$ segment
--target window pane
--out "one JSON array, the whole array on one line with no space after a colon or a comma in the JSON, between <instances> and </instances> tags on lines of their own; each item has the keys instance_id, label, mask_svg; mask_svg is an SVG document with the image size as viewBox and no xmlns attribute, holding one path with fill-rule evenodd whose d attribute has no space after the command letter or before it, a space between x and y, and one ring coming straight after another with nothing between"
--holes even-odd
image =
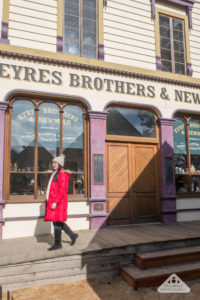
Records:
<instances>
[{"instance_id":1,"label":"window pane","mask_svg":"<svg viewBox=\"0 0 200 300\"><path fill-rule=\"evenodd\" d=\"M199 120L191 119L189 122L189 136L190 144L191 164L191 173L193 174L192 179L192 187L191 187L193 192L200 192L200 122Z\"/></svg>"},{"instance_id":2,"label":"window pane","mask_svg":"<svg viewBox=\"0 0 200 300\"><path fill-rule=\"evenodd\" d=\"M107 121L107 134L116 135L132 136L145 137L156 137L156 122L154 114L148 111L142 110L133 109L125 108L111 108L108 110Z\"/></svg>"},{"instance_id":3,"label":"window pane","mask_svg":"<svg viewBox=\"0 0 200 300\"><path fill-rule=\"evenodd\" d=\"M96 45L96 35L89 32L83 32L83 43L86 44L91 44Z\"/></svg>"},{"instance_id":4,"label":"window pane","mask_svg":"<svg viewBox=\"0 0 200 300\"><path fill-rule=\"evenodd\" d=\"M180 64L176 63L175 66L175 73L180 74L185 74L185 65L184 64Z\"/></svg>"},{"instance_id":5,"label":"window pane","mask_svg":"<svg viewBox=\"0 0 200 300\"><path fill-rule=\"evenodd\" d=\"M162 70L168 72L172 72L172 66L170 61L166 61L162 60Z\"/></svg>"},{"instance_id":6,"label":"window pane","mask_svg":"<svg viewBox=\"0 0 200 300\"><path fill-rule=\"evenodd\" d=\"M11 173L10 178L10 194L17 195L33 195L34 193L34 174L26 173L20 172L22 173L14 174Z\"/></svg>"},{"instance_id":7,"label":"window pane","mask_svg":"<svg viewBox=\"0 0 200 300\"><path fill-rule=\"evenodd\" d=\"M161 47L162 48L171 49L171 44L170 39L162 38L160 39Z\"/></svg>"},{"instance_id":8,"label":"window pane","mask_svg":"<svg viewBox=\"0 0 200 300\"><path fill-rule=\"evenodd\" d=\"M84 162L83 141L84 137L83 120L83 112L80 107L70 105L64 108L63 119L63 152L66 156L64 169L68 169L72 171L71 178L69 186L69 194L80 194L84 193Z\"/></svg>"},{"instance_id":9,"label":"window pane","mask_svg":"<svg viewBox=\"0 0 200 300\"><path fill-rule=\"evenodd\" d=\"M34 106L31 102L25 101L16 101L13 105L13 107L11 124L11 170L16 171L34 171L34 155L35 133L35 115Z\"/></svg>"},{"instance_id":10,"label":"window pane","mask_svg":"<svg viewBox=\"0 0 200 300\"><path fill-rule=\"evenodd\" d=\"M171 60L171 51L169 50L161 49L161 58L165 60Z\"/></svg>"},{"instance_id":11,"label":"window pane","mask_svg":"<svg viewBox=\"0 0 200 300\"><path fill-rule=\"evenodd\" d=\"M187 150L186 133L185 124L183 120L177 118L173 128L174 146L175 167L175 171L176 177L175 176L176 182L176 191L179 192L188 192L189 190L189 178L187 175L189 172L187 158Z\"/></svg>"},{"instance_id":12,"label":"window pane","mask_svg":"<svg viewBox=\"0 0 200 300\"><path fill-rule=\"evenodd\" d=\"M65 3L65 14L75 16L79 16L79 5L73 4L66 2Z\"/></svg>"},{"instance_id":13,"label":"window pane","mask_svg":"<svg viewBox=\"0 0 200 300\"><path fill-rule=\"evenodd\" d=\"M160 30L160 36L167 38L170 38L170 29L165 27L162 27L161 25Z\"/></svg>"},{"instance_id":14,"label":"window pane","mask_svg":"<svg viewBox=\"0 0 200 300\"><path fill-rule=\"evenodd\" d=\"M91 7L92 8L96 8L96 0L83 0L83 6Z\"/></svg>"},{"instance_id":15,"label":"window pane","mask_svg":"<svg viewBox=\"0 0 200 300\"><path fill-rule=\"evenodd\" d=\"M83 31L86 31L91 32L96 34L96 22L84 19L83 20Z\"/></svg>"},{"instance_id":16,"label":"window pane","mask_svg":"<svg viewBox=\"0 0 200 300\"><path fill-rule=\"evenodd\" d=\"M174 37L174 41L175 40L183 41L183 32L179 31L175 31L174 29L173 33Z\"/></svg>"},{"instance_id":17,"label":"window pane","mask_svg":"<svg viewBox=\"0 0 200 300\"><path fill-rule=\"evenodd\" d=\"M160 26L170 27L170 21L169 17L164 16L160 15L159 18Z\"/></svg>"},{"instance_id":18,"label":"window pane","mask_svg":"<svg viewBox=\"0 0 200 300\"><path fill-rule=\"evenodd\" d=\"M19 173L15 174L11 174L10 186L10 190L11 194L16 194L33 193L32 187L34 187L33 174L23 174L26 172L34 172L34 157L35 135L35 115L34 106L31 102L25 101L16 101L13 105L12 117L11 122L11 152L10 171Z\"/></svg>"},{"instance_id":19,"label":"window pane","mask_svg":"<svg viewBox=\"0 0 200 300\"><path fill-rule=\"evenodd\" d=\"M183 42L180 42L174 41L174 50L177 51L175 50L179 51L184 52L184 46Z\"/></svg>"},{"instance_id":20,"label":"window pane","mask_svg":"<svg viewBox=\"0 0 200 300\"><path fill-rule=\"evenodd\" d=\"M181 30L182 31L183 30L182 21L177 19L173 19L173 29L177 30Z\"/></svg>"},{"instance_id":21,"label":"window pane","mask_svg":"<svg viewBox=\"0 0 200 300\"><path fill-rule=\"evenodd\" d=\"M50 103L44 103L39 106L38 123L38 171L43 171L52 170L52 161L53 157L58 156L60 152L60 115L58 106L54 104Z\"/></svg>"},{"instance_id":22,"label":"window pane","mask_svg":"<svg viewBox=\"0 0 200 300\"><path fill-rule=\"evenodd\" d=\"M77 30L73 30L75 29L68 28L67 30L66 28L64 35L65 33L65 40L76 42L79 42L79 31Z\"/></svg>"},{"instance_id":23,"label":"window pane","mask_svg":"<svg viewBox=\"0 0 200 300\"><path fill-rule=\"evenodd\" d=\"M84 9L83 7L83 18L87 19L96 20L96 10L88 8L89 7L85 7Z\"/></svg>"},{"instance_id":24,"label":"window pane","mask_svg":"<svg viewBox=\"0 0 200 300\"><path fill-rule=\"evenodd\" d=\"M97 54L96 56L96 46L83 45L83 56L92 58L96 58Z\"/></svg>"},{"instance_id":25,"label":"window pane","mask_svg":"<svg viewBox=\"0 0 200 300\"><path fill-rule=\"evenodd\" d=\"M80 18L76 17L65 15L65 27L75 28L78 29L79 27L79 19Z\"/></svg>"},{"instance_id":26,"label":"window pane","mask_svg":"<svg viewBox=\"0 0 200 300\"><path fill-rule=\"evenodd\" d=\"M71 42L65 42L64 46L65 52L66 53L74 55L80 55L79 44Z\"/></svg>"},{"instance_id":27,"label":"window pane","mask_svg":"<svg viewBox=\"0 0 200 300\"><path fill-rule=\"evenodd\" d=\"M175 50L175 62L185 63L184 62L184 54L181 52L176 52Z\"/></svg>"}]
</instances>

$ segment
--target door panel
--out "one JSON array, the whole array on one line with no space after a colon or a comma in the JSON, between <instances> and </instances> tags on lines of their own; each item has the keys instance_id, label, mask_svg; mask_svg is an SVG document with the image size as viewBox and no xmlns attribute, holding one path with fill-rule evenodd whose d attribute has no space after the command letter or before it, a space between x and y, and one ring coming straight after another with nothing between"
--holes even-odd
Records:
<instances>
[{"instance_id":1,"label":"door panel","mask_svg":"<svg viewBox=\"0 0 200 300\"><path fill-rule=\"evenodd\" d=\"M157 145L147 145L124 143L125 144L117 143L107 143L107 161L108 183L109 211L110 215L108 219L108 225L146 222L151 222L159 219L159 197L157 151Z\"/></svg>"},{"instance_id":2,"label":"door panel","mask_svg":"<svg viewBox=\"0 0 200 300\"><path fill-rule=\"evenodd\" d=\"M125 224L130 223L130 212L131 214L130 208L129 185L129 180L128 157L128 145L112 144L108 146L108 157L107 155L108 163L108 178L109 200L109 210L110 216L108 221L109 225L120 224Z\"/></svg>"}]
</instances>

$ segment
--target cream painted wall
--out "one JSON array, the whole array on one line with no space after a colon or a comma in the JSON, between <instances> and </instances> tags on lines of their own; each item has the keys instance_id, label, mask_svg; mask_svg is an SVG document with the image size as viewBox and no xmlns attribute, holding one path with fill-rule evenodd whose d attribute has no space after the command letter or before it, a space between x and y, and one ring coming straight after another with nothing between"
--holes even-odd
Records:
<instances>
[{"instance_id":1,"label":"cream painted wall","mask_svg":"<svg viewBox=\"0 0 200 300\"><path fill-rule=\"evenodd\" d=\"M34 0L30 1L16 0L10 0L9 21L9 39L11 44L14 45L36 49L41 50L45 50L49 51L56 52L57 21L57 1L55 0L42 1Z\"/></svg>"},{"instance_id":2,"label":"cream painted wall","mask_svg":"<svg viewBox=\"0 0 200 300\"><path fill-rule=\"evenodd\" d=\"M200 209L200 198L181 198L176 200L176 208L179 209L187 209L198 208ZM180 222L193 221L200 220L200 210L199 211L195 211L184 211L177 213L177 221Z\"/></svg>"},{"instance_id":3,"label":"cream painted wall","mask_svg":"<svg viewBox=\"0 0 200 300\"><path fill-rule=\"evenodd\" d=\"M3 234L2 239L16 238L21 237L35 236L40 235L53 233L53 227L51 222L45 222L42 220L30 220L28 221L9 221L4 223L2 230ZM79 230L88 230L89 228L89 219L85 217L81 218L78 218L68 219L67 223L70 227L71 229L76 231Z\"/></svg>"},{"instance_id":4,"label":"cream painted wall","mask_svg":"<svg viewBox=\"0 0 200 300\"><path fill-rule=\"evenodd\" d=\"M200 78L200 1L195 1L195 2L192 13L192 19L193 27L191 31L190 32L190 46L191 56L191 60L193 71L193 77Z\"/></svg>"},{"instance_id":5,"label":"cream painted wall","mask_svg":"<svg viewBox=\"0 0 200 300\"><path fill-rule=\"evenodd\" d=\"M39 220L30 220L6 221L3 227L3 239L18 237L33 236L39 235L46 234L53 232L53 228L51 222L45 222L41 219ZM43 216L45 212L45 203L20 203L18 204L6 204L3 213L3 218L26 217L31 217ZM89 206L87 202L68 202L68 215L83 214L89 214ZM74 230L82 230L89 229L89 218L85 217L79 217L75 218L69 218L66 223Z\"/></svg>"},{"instance_id":6,"label":"cream painted wall","mask_svg":"<svg viewBox=\"0 0 200 300\"><path fill-rule=\"evenodd\" d=\"M151 10L150 1L138 0L134 1L128 0L123 1L117 0L108 1L108 5L104 11L104 35L105 57L105 61L149 69L156 70L155 59L155 36L154 23L151 18Z\"/></svg>"}]
</instances>

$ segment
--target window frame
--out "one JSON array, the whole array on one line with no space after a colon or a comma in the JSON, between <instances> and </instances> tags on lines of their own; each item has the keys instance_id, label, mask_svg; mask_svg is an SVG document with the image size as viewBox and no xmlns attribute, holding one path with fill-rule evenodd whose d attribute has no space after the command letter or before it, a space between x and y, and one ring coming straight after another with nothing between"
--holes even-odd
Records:
<instances>
[{"instance_id":1,"label":"window frame","mask_svg":"<svg viewBox=\"0 0 200 300\"><path fill-rule=\"evenodd\" d=\"M105 126L105 133L106 141L117 141L128 142L145 143L158 144L159 142L159 128L157 120L158 120L158 116L156 111L152 108L153 109L146 107L139 106L123 105L111 104L106 108L106 112L108 112L109 108L126 108L136 110L145 110L150 112L154 115L156 123L156 136L155 138L147 137L128 136L120 135L113 135L107 134L107 126ZM107 122L107 119L104 121Z\"/></svg>"},{"instance_id":2,"label":"window frame","mask_svg":"<svg viewBox=\"0 0 200 300\"><path fill-rule=\"evenodd\" d=\"M159 18L160 14L161 15L171 18L179 19L183 21L183 25L184 29L183 28L184 36L185 58L185 74L181 74L173 72L166 72L159 68L160 71L168 73L177 75L178 76L182 75L183 76L188 76L188 64L191 64L190 50L189 41L189 29L188 16L183 14L179 14L174 12L159 8L156 8L156 17L154 21L155 27L155 31L156 51L156 57L160 59L160 65L161 63L161 54L160 37Z\"/></svg>"},{"instance_id":3,"label":"window frame","mask_svg":"<svg viewBox=\"0 0 200 300\"><path fill-rule=\"evenodd\" d=\"M96 50L96 56L95 58L91 57L83 56L83 30L82 23L83 17L82 12L83 4L83 0L79 0L79 34L78 32L79 38L79 43L78 41L79 49L79 53L78 55L72 54L65 52L65 14L66 16L65 9L65 1L68 1L66 0L62 0L63 2L63 24L62 28L63 28L62 32L63 40L63 53L69 55L73 55L79 57L84 57L89 58L98 59L99 45L101 43L100 38L102 39L102 32L100 32L99 27L102 26L102 21L99 20L103 18L103 15L98 12L101 11L102 11L103 14L103 7L101 7L99 3L102 2L97 0L96 1L96 46L95 44ZM100 30L103 31L103 28Z\"/></svg>"},{"instance_id":4,"label":"window frame","mask_svg":"<svg viewBox=\"0 0 200 300\"><path fill-rule=\"evenodd\" d=\"M187 155L186 153L187 158L187 162L188 174L186 173L182 175L190 177L189 178L189 191L187 192L180 192L176 191L177 196L180 198L186 198L189 196L195 197L199 197L200 195L200 191L198 192L193 192L192 189L192 176L197 176L197 174L193 174L191 171L191 156L190 147L189 128L189 121L192 119L198 120L200 123L200 117L197 115L193 115L187 114L177 113L174 117L175 120L179 118L183 120L185 127L184 126L186 138L186 147ZM174 160L174 169L175 177L176 179L175 166L176 168L175 162L175 158ZM176 186L176 180L175 182L175 188ZM199 177L200 175L200 174L198 175Z\"/></svg>"},{"instance_id":5,"label":"window frame","mask_svg":"<svg viewBox=\"0 0 200 300\"><path fill-rule=\"evenodd\" d=\"M60 110L60 136L63 137L63 128L62 124L64 108L71 105L80 107L83 112L83 130L84 134L83 145L83 154L84 176L85 181L84 190L84 194L68 194L68 201L86 201L88 196L89 186L88 187L89 182L88 178L89 170L89 164L88 151L89 147L88 140L89 126L88 119L86 113L86 109L81 103L77 102L75 103L72 98L68 101L59 100L49 99L45 97L33 97L17 96L12 98L9 104L8 108L6 112L5 133L5 140L4 153L6 153L5 157L4 170L4 190L3 192L6 203L38 203L45 202L45 195L36 195L37 175L42 172L38 172L38 151L34 151L34 172L30 172L34 174L34 195L10 195L10 178L11 170L10 172L11 146L11 127L13 103L20 100L27 101L31 103L35 106L34 111L35 109L35 137L38 136L38 120L39 106L43 103L51 103L57 105ZM60 154L63 153L63 142L60 138ZM38 145L38 140L37 138L34 147L36 149Z\"/></svg>"}]
</instances>

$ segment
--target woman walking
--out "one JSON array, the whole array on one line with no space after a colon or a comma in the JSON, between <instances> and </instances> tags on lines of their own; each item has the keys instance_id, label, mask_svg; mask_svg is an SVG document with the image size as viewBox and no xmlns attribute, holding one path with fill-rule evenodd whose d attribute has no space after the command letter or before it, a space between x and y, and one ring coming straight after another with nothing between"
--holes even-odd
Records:
<instances>
[{"instance_id":1,"label":"woman walking","mask_svg":"<svg viewBox=\"0 0 200 300\"><path fill-rule=\"evenodd\" d=\"M44 221L53 221L54 231L54 237L55 241L53 246L48 249L48 251L56 250L62 248L61 237L62 230L68 235L70 236L71 240L71 245L74 245L78 235L72 231L66 223L63 222L67 220L67 215L68 193L68 188L70 177L69 173L64 172L64 160L65 156L62 154L59 156L54 158L52 162L53 170L54 171L50 179L47 187L46 196L46 211Z\"/></svg>"}]
</instances>

